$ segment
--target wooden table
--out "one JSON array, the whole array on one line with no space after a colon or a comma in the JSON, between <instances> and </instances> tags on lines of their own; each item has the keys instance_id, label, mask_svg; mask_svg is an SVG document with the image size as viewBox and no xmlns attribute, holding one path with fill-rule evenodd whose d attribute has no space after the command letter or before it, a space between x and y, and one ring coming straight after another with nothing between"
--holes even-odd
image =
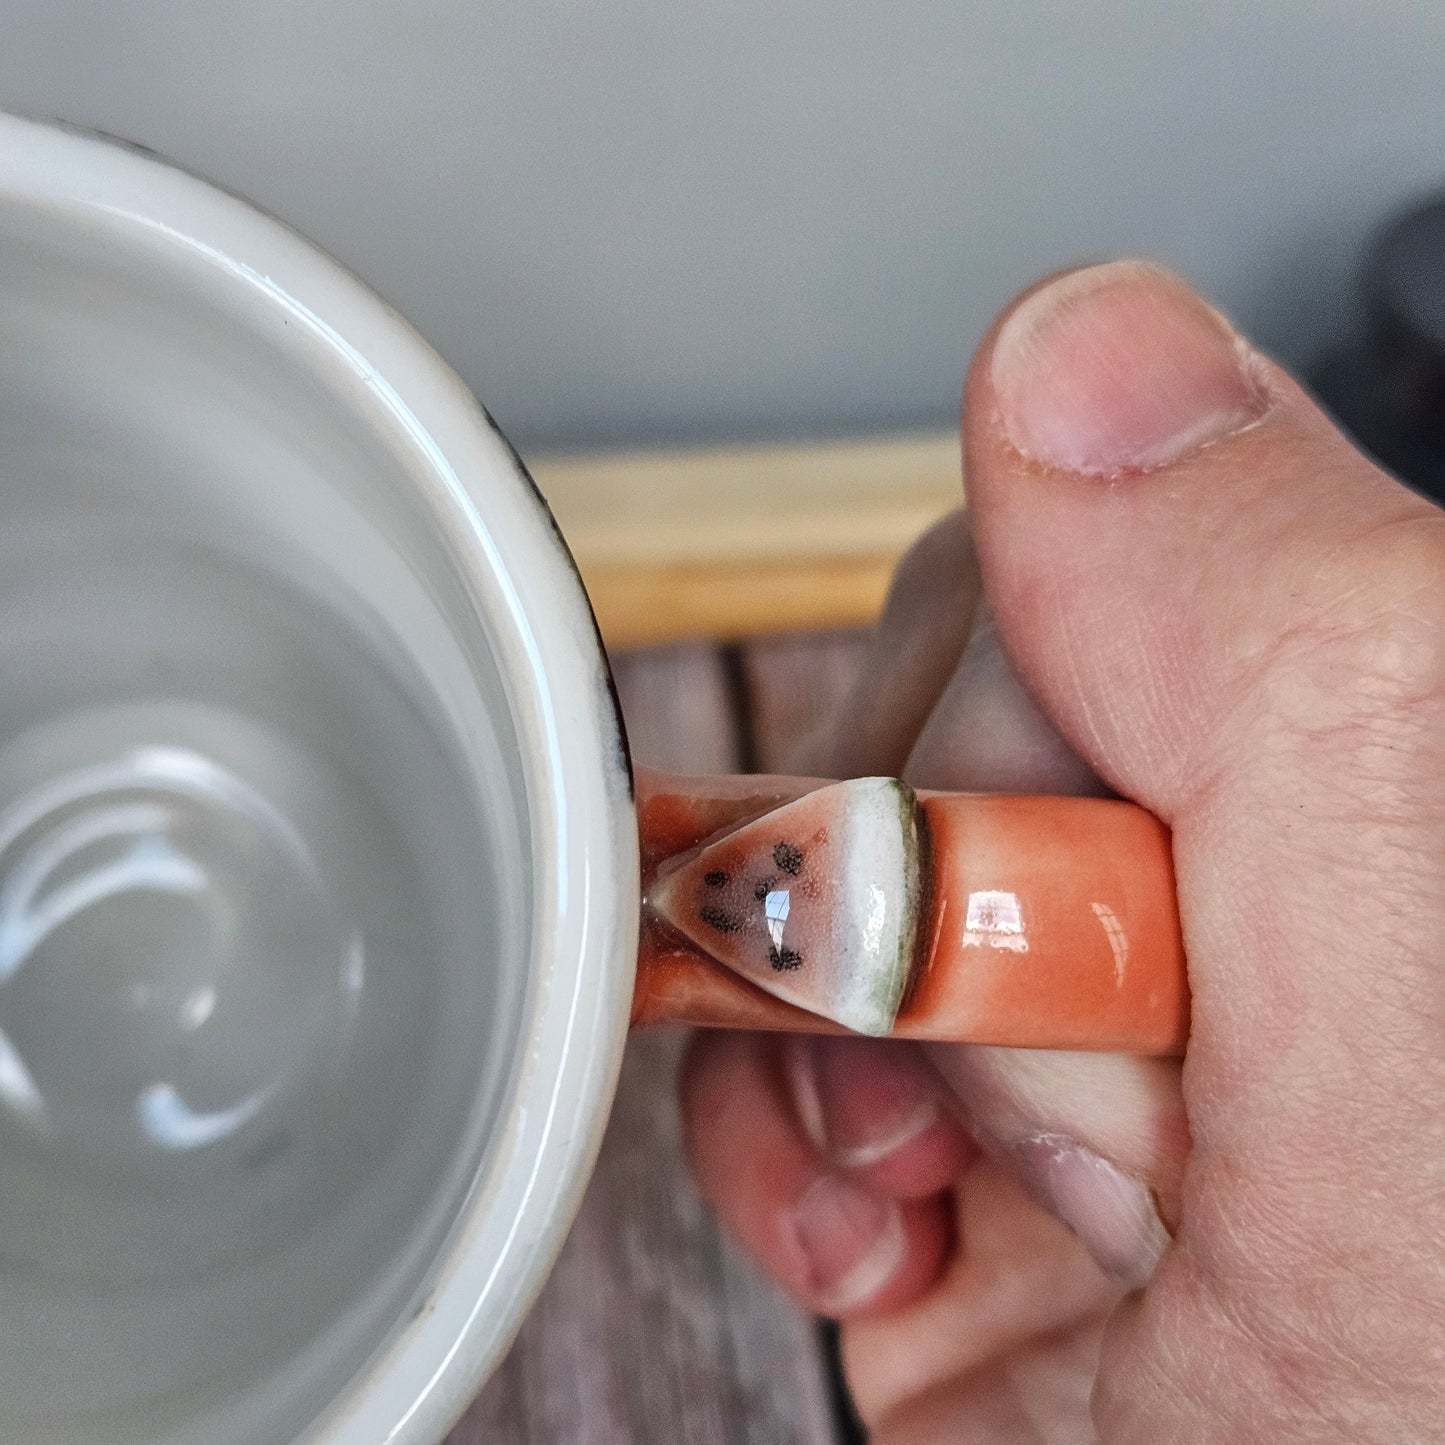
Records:
<instances>
[{"instance_id":1,"label":"wooden table","mask_svg":"<svg viewBox=\"0 0 1445 1445\"><path fill-rule=\"evenodd\" d=\"M674 1082L682 1038L667 1030L632 1040L600 1163L559 1263L505 1364L450 1437L449 1445L842 1445L855 1437L838 1401L824 1337L813 1322L775 1292L718 1229L697 1195L683 1159ZM851 631L760 640L733 647L682 645L631 651L613 657L619 691L637 761L675 770L729 771L780 768L791 742L827 719L856 671L862 636Z\"/></svg>"},{"instance_id":2,"label":"wooden table","mask_svg":"<svg viewBox=\"0 0 1445 1445\"><path fill-rule=\"evenodd\" d=\"M781 445L727 445L676 450L529 458L530 467L575 556L609 647L632 647L691 638L747 640L762 635L868 624L877 614L898 559L928 526L962 502L960 441L956 430Z\"/></svg>"}]
</instances>

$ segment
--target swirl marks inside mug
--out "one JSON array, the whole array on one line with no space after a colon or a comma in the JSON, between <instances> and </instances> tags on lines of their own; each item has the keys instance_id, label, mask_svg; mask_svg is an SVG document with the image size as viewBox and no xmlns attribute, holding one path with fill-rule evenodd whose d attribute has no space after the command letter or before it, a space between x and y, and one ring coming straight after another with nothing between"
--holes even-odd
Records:
<instances>
[{"instance_id":1,"label":"swirl marks inside mug","mask_svg":"<svg viewBox=\"0 0 1445 1445\"><path fill-rule=\"evenodd\" d=\"M90 709L0 747L0 981L0 1049L10 1066L0 1074L0 1106L47 1147L134 1172L158 1167L164 1154L185 1155L256 1135L315 1072L340 1063L353 1028L365 981L365 939L333 901L312 846L277 804L236 769L283 775L321 766L252 722L195 705L175 704Z\"/></svg>"},{"instance_id":2,"label":"swirl marks inside mug","mask_svg":"<svg viewBox=\"0 0 1445 1445\"><path fill-rule=\"evenodd\" d=\"M526 984L529 894L522 816L511 810L504 708L487 700L487 658L460 655L437 566L421 581L427 534L391 496L391 463L261 350L244 387L210 371L165 331L186 313L149 311L135 292L136 316L113 336L70 336L46 308L20 348L0 348L0 1027L0 1438L54 1445L214 1445L293 1438L414 1311L502 1110Z\"/></svg>"}]
</instances>

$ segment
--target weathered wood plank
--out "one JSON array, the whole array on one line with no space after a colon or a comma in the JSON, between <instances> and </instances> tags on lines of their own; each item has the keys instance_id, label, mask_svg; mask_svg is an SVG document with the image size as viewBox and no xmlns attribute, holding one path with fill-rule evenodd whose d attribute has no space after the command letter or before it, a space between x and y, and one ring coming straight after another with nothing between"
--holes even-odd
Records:
<instances>
[{"instance_id":1,"label":"weathered wood plank","mask_svg":"<svg viewBox=\"0 0 1445 1445\"><path fill-rule=\"evenodd\" d=\"M742 648L742 662L756 765L764 771L810 770L817 765L806 757L810 740L835 722L843 701L853 685L867 644L867 630L847 630L796 634L755 640Z\"/></svg>"},{"instance_id":2,"label":"weathered wood plank","mask_svg":"<svg viewBox=\"0 0 1445 1445\"><path fill-rule=\"evenodd\" d=\"M753 766L769 771L828 771L826 739L859 675L869 641L868 629L846 629L756 639L737 650L733 660L746 701L747 740ZM863 1445L867 1437L854 1410L842 1377L836 1326L827 1323L822 1330L827 1376L833 1399L837 1445Z\"/></svg>"},{"instance_id":3,"label":"weathered wood plank","mask_svg":"<svg viewBox=\"0 0 1445 1445\"><path fill-rule=\"evenodd\" d=\"M683 1039L670 1031L633 1039L599 1166L560 1261L507 1361L451 1438L451 1445L787 1445L831 1445L835 1431L826 1375L812 1322L779 1296L720 1233L693 1188L683 1159L674 1080ZM740 748L730 676L716 648L674 647L620 656L616 676L637 760L681 771L724 771L736 768Z\"/></svg>"},{"instance_id":4,"label":"weathered wood plank","mask_svg":"<svg viewBox=\"0 0 1445 1445\"><path fill-rule=\"evenodd\" d=\"M640 764L676 772L736 772L742 751L737 712L738 704L721 650L714 645L673 645L624 652L615 659L614 671L633 755Z\"/></svg>"}]
</instances>

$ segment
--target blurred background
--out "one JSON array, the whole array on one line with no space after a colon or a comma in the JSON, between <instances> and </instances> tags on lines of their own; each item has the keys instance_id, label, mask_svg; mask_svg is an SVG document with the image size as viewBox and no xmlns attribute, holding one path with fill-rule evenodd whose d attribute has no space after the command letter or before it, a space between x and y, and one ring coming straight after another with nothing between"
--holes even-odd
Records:
<instances>
[{"instance_id":1,"label":"blurred background","mask_svg":"<svg viewBox=\"0 0 1445 1445\"><path fill-rule=\"evenodd\" d=\"M1323 393L1377 454L1424 486L1445 481L1445 211L1423 217L1380 249L1381 226L1445 182L1445 6L1409 0L1253 0L1195 6L1134 0L1042 4L927 0L244 0L0 0L0 108L97 129L146 146L276 213L346 262L408 316L472 386L536 470L580 559L608 636L635 752L653 765L697 771L783 767L800 736L824 726L858 672L862 633L899 550L958 495L955 408L968 355L997 309L1039 273L1093 257L1142 254L1174 266ZM813 1328L722 1241L688 1184L671 1092L678 1040L634 1043L601 1164L567 1249L512 1357L453 1435L454 1445L838 1444L858 1434ZM780 618L829 632L766 637Z\"/></svg>"},{"instance_id":2,"label":"blurred background","mask_svg":"<svg viewBox=\"0 0 1445 1445\"><path fill-rule=\"evenodd\" d=\"M1445 7L1413 0L1250 0L1194 6L1132 0L1047 4L914 0L734 0L731 4L604 0L0 0L0 107L95 127L143 143L272 210L343 259L394 302L456 366L523 450L846 434L949 424L966 359L991 314L1036 274L1082 258L1138 252L1173 264L1289 364L1309 369L1358 324L1362 250L1383 215L1439 183L1445 170Z\"/></svg>"}]
</instances>

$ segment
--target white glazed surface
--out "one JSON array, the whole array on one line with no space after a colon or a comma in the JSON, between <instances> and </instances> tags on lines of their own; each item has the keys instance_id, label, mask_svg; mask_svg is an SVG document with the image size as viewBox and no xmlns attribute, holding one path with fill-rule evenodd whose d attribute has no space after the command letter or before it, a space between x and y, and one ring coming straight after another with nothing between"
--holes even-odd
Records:
<instances>
[{"instance_id":1,"label":"white glazed surface","mask_svg":"<svg viewBox=\"0 0 1445 1445\"><path fill-rule=\"evenodd\" d=\"M37 1280L0 1268L0 1410L35 1445L101 1438L172 1445L273 1445L284 1436L337 1445L436 1442L504 1351L561 1243L600 1139L623 1042L636 942L637 842L623 745L592 620L567 554L515 457L461 384L401 320L338 266L282 226L181 172L113 144L0 115L0 487L44 513L47 484L110 500L122 554L126 519L154 517L156 534L211 525L236 555L275 561L277 610L305 631L308 602L359 619L456 761L457 804L478 812L478 859L442 859L431 889L456 901L436 927L455 940L484 939L483 957L440 969L442 1003L410 1069L358 1063L336 1118L383 1111L382 1096L402 1091L417 1117L390 1137L351 1194L331 1200L313 1169L306 1194L254 1209L250 1225L306 1207L319 1214L281 1239L269 1268L190 1278L162 1234L137 1252L160 1282L131 1313L128 1338L100 1334L81 1374L124 1379L132 1362L173 1348L195 1366L180 1395L161 1389L75 1411L8 1395L19 1379L43 1379L46 1362L26 1361L25 1308L56 1330L85 1321L105 1284L80 1267L61 1293L25 1303ZM150 729L151 713L129 703L115 712L77 712L62 730L0 728L0 786L31 787L53 757ZM375 785L403 813L428 787L400 702L376 723L396 773ZM227 651L233 686L268 687L267 657L249 658L227 630L252 594L210 616L202 585L185 626ZM203 709L183 715L179 741L251 757L267 749L240 724ZM265 1368L263 1292L280 1330L328 1288L336 1294L310 1334ZM35 624L30 670L38 674L68 625L63 604L32 609L14 585L6 613ZM365 827L329 806L323 784L297 783L291 793L327 846ZM294 1073L337 1039L276 1028L256 1042ZM209 1145L209 1136L161 1096L151 1096L153 1129ZM75 457L109 427L118 440L80 484ZM121 655L141 637L141 622L118 610L110 620ZM262 771L277 789L302 771L281 748ZM0 1260L23 1230L0 1201ZM410 831L441 839L442 798ZM77 1241L95 1247L98 1225L80 1206ZM175 510L146 513L171 485ZM104 1156L103 1130L76 1157ZM331 658L327 633L308 656Z\"/></svg>"}]
</instances>

